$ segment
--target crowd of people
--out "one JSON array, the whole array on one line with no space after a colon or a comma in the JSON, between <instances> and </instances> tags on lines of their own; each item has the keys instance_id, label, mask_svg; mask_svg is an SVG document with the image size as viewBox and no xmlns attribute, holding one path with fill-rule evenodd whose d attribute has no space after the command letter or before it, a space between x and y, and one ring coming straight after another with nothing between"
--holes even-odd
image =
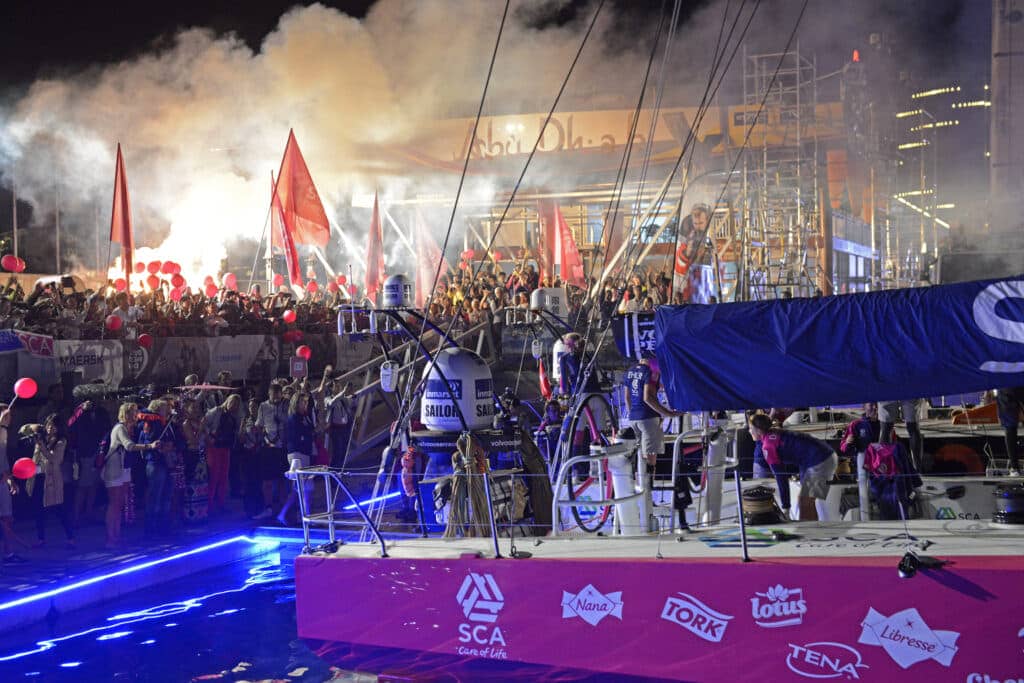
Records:
<instances>
[{"instance_id":1,"label":"crowd of people","mask_svg":"<svg viewBox=\"0 0 1024 683\"><path fill-rule=\"evenodd\" d=\"M118 548L124 543L124 524L136 525L145 538L161 537L208 518L241 514L229 504L229 496L239 496L245 516L263 523L290 523L296 510L296 487L284 477L289 469L314 464L341 466L348 450L355 407L353 387L328 367L319 385L306 380L273 380L264 396L247 387L235 388L229 373L220 373L217 388L188 389L198 378L188 377L185 388L156 395L142 394L125 399L97 397L77 402L66 401L62 385L53 385L36 418L12 433L12 414L6 405L0 407L0 520L4 560L20 561L22 551L47 544L47 521L59 518L68 548L77 546L76 533L83 525L103 522L107 548ZM18 497L35 522L35 539L26 540L16 532L13 523L14 502ZM34 474L26 479L14 478L11 464L27 457L34 463Z\"/></svg>"}]
</instances>

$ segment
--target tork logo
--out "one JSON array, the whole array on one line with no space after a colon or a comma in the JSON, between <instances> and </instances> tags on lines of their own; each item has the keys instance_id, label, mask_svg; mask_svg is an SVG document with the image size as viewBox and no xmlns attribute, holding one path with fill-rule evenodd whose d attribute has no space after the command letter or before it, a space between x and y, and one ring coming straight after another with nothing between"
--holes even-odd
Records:
<instances>
[{"instance_id":1,"label":"tork logo","mask_svg":"<svg viewBox=\"0 0 1024 683\"><path fill-rule=\"evenodd\" d=\"M735 617L716 612L692 596L685 593L679 592L676 597L672 595L667 599L662 612L661 617L682 627L706 641L718 643L723 639L729 621Z\"/></svg>"}]
</instances>

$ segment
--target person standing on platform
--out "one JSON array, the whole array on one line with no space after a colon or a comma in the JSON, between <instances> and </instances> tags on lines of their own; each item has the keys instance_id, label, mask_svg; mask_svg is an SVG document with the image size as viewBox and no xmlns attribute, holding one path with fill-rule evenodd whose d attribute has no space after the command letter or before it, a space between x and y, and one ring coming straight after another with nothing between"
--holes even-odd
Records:
<instances>
[{"instance_id":1,"label":"person standing on platform","mask_svg":"<svg viewBox=\"0 0 1024 683\"><path fill-rule=\"evenodd\" d=\"M796 468L799 472L801 486L799 499L800 521L828 520L826 501L830 482L837 470L838 457L827 443L805 434L774 428L770 417L763 414L755 414L749 419L749 432L756 443L754 456L755 462L770 469L776 480L784 509L788 512L791 503L787 469Z\"/></svg>"},{"instance_id":2,"label":"person standing on platform","mask_svg":"<svg viewBox=\"0 0 1024 683\"><path fill-rule=\"evenodd\" d=\"M1008 460L1008 476L1019 477L1020 473L1018 439L1018 430L1021 410L1024 405L1024 387L1010 387L997 390L996 398L998 415L1000 423L1004 430L1004 437Z\"/></svg>"},{"instance_id":3,"label":"person standing on platform","mask_svg":"<svg viewBox=\"0 0 1024 683\"><path fill-rule=\"evenodd\" d=\"M339 468L343 466L349 444L354 414L354 395L352 383L335 379L332 386L332 395L327 401L328 440L331 453L331 467Z\"/></svg>"},{"instance_id":4,"label":"person standing on platform","mask_svg":"<svg viewBox=\"0 0 1024 683\"><path fill-rule=\"evenodd\" d=\"M206 413L204 421L208 438L206 454L209 482L208 497L210 514L223 511L226 503L231 454L240 430L241 424L240 416L241 398L239 394L230 394L222 404L213 408Z\"/></svg>"},{"instance_id":5,"label":"person standing on platform","mask_svg":"<svg viewBox=\"0 0 1024 683\"><path fill-rule=\"evenodd\" d=\"M892 443L895 437L894 426L902 413L902 417L906 424L910 445L910 454L916 471L922 471L923 457L923 437L918 422L918 412L925 399L912 399L908 400L879 402L878 407L880 424L879 443Z\"/></svg>"},{"instance_id":6,"label":"person standing on platform","mask_svg":"<svg viewBox=\"0 0 1024 683\"><path fill-rule=\"evenodd\" d=\"M137 423L138 405L131 402L121 404L118 414L118 421L114 426L110 434L108 451L103 464L101 476L105 484L108 500L106 516L106 549L115 549L120 543L125 491L131 480L131 470L126 461L127 452L142 452L155 449L159 444L138 444L131 437Z\"/></svg>"},{"instance_id":7,"label":"person standing on platform","mask_svg":"<svg viewBox=\"0 0 1024 683\"><path fill-rule=\"evenodd\" d=\"M268 399L260 404L257 416L257 424L263 436L263 444L260 455L261 465L262 490L264 509L255 519L259 520L268 519L273 516L273 501L275 485L285 484L284 475L288 468L287 455L285 447L285 431L288 418L288 404L284 399L281 385L275 381L270 384Z\"/></svg>"},{"instance_id":8,"label":"person standing on platform","mask_svg":"<svg viewBox=\"0 0 1024 683\"><path fill-rule=\"evenodd\" d=\"M310 408L311 398L308 393L299 391L291 399L285 433L285 440L290 470L308 468L311 464L314 446L315 426L314 417ZM281 525L286 525L290 508L297 500L296 490L293 486L288 498L277 517ZM310 485L307 481L303 486L303 510L309 511L309 493Z\"/></svg>"}]
</instances>

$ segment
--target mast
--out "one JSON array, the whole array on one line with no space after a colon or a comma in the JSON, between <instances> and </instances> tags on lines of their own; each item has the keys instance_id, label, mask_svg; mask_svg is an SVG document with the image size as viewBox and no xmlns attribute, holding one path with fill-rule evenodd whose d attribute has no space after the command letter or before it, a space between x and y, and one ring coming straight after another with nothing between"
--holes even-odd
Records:
<instances>
[{"instance_id":1,"label":"mast","mask_svg":"<svg viewBox=\"0 0 1024 683\"><path fill-rule=\"evenodd\" d=\"M15 257L19 257L18 226L17 201L17 192L16 175L12 180L12 205L13 245L13 253Z\"/></svg>"}]
</instances>

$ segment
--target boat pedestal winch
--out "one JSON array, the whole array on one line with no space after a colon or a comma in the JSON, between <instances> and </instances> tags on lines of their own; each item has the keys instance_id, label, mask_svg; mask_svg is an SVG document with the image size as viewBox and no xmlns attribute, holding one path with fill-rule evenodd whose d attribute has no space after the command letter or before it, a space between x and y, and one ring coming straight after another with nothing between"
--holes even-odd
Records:
<instances>
[{"instance_id":1,"label":"boat pedestal winch","mask_svg":"<svg viewBox=\"0 0 1024 683\"><path fill-rule=\"evenodd\" d=\"M746 524L754 526L780 523L782 519L782 512L775 500L775 490L771 487L759 485L743 491L742 495L743 513Z\"/></svg>"},{"instance_id":2,"label":"boat pedestal winch","mask_svg":"<svg viewBox=\"0 0 1024 683\"><path fill-rule=\"evenodd\" d=\"M1003 524L1024 525L1024 485L1018 484L1002 485L997 486L993 495L995 507L995 511L993 515L993 522Z\"/></svg>"}]
</instances>

